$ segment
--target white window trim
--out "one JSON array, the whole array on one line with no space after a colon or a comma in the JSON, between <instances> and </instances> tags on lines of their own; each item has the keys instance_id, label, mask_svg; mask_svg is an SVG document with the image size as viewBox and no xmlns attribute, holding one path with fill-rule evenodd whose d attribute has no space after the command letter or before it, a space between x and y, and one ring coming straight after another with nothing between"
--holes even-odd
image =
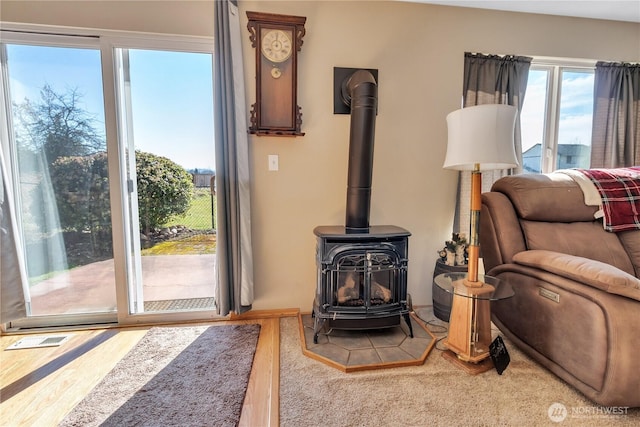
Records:
<instances>
[{"instance_id":1,"label":"white window trim","mask_svg":"<svg viewBox=\"0 0 640 427\"><path fill-rule=\"evenodd\" d=\"M123 47L145 49L166 49L170 50L209 53L213 53L213 37L160 33L113 30L104 29L86 28L4 22L0 22L0 29L3 41L7 41L12 34L22 37L45 37L50 40L54 37L63 37L95 39L110 39L114 47Z\"/></svg>"}]
</instances>

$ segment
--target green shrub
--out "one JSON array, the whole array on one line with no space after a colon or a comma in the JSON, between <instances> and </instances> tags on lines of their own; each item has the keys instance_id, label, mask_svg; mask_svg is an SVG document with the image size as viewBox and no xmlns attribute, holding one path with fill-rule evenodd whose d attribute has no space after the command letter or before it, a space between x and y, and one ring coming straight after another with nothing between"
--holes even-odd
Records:
<instances>
[{"instance_id":1,"label":"green shrub","mask_svg":"<svg viewBox=\"0 0 640 427\"><path fill-rule=\"evenodd\" d=\"M141 230L148 234L151 229L159 227L175 215L183 215L189 208L194 188L191 175L183 168L169 159L148 153L136 151L136 160L139 216Z\"/></svg>"},{"instance_id":2,"label":"green shrub","mask_svg":"<svg viewBox=\"0 0 640 427\"><path fill-rule=\"evenodd\" d=\"M106 255L111 254L111 223L109 192L107 156L105 152L84 156L60 157L54 161L50 168L51 184L55 195L60 224L63 231L67 233L84 233L89 241L91 252L95 255Z\"/></svg>"},{"instance_id":3,"label":"green shrub","mask_svg":"<svg viewBox=\"0 0 640 427\"><path fill-rule=\"evenodd\" d=\"M94 236L107 237L110 245L111 224L107 156L105 152L88 156L59 157L52 165L50 170L51 182L55 193L61 226L64 231L91 232ZM136 151L136 167L140 229L148 233L150 229L159 227L173 216L184 214L189 208L193 192L192 176L183 168L169 159L149 153Z\"/></svg>"},{"instance_id":4,"label":"green shrub","mask_svg":"<svg viewBox=\"0 0 640 427\"><path fill-rule=\"evenodd\" d=\"M88 156L60 157L53 163L50 173L51 181L56 197L61 224L62 228L66 231L72 230L77 231L90 231L97 228L110 228L109 193L109 184L107 176L108 165L106 153L102 152Z\"/></svg>"}]
</instances>

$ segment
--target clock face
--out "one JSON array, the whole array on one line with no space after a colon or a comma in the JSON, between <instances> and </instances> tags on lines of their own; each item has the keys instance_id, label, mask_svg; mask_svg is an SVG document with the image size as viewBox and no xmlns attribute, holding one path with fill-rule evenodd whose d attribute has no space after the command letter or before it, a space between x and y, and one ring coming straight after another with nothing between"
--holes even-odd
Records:
<instances>
[{"instance_id":1,"label":"clock face","mask_svg":"<svg viewBox=\"0 0 640 427\"><path fill-rule=\"evenodd\" d=\"M292 50L292 43L290 34L282 30L275 29L265 31L262 39L261 50L264 56L270 61L276 63L280 63L286 61L291 56Z\"/></svg>"}]
</instances>

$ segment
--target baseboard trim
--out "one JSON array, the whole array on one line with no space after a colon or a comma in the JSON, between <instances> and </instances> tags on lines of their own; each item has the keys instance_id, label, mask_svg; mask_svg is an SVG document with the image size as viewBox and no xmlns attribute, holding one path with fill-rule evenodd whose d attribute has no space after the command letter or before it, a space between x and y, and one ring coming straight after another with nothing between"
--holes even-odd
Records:
<instances>
[{"instance_id":1,"label":"baseboard trim","mask_svg":"<svg viewBox=\"0 0 640 427\"><path fill-rule=\"evenodd\" d=\"M243 320L264 319L286 317L293 317L297 316L300 311L298 308L287 308L285 309L261 310L253 310L243 313L239 315L233 312L230 315L229 320Z\"/></svg>"}]
</instances>

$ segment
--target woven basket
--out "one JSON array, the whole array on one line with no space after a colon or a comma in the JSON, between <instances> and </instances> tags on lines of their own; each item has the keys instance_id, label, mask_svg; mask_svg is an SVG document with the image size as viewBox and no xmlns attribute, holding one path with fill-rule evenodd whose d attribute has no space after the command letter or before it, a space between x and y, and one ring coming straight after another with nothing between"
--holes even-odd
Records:
<instances>
[{"instance_id":1,"label":"woven basket","mask_svg":"<svg viewBox=\"0 0 640 427\"><path fill-rule=\"evenodd\" d=\"M452 300L452 295L444 290L437 286L434 279L432 286L432 293L434 314L437 318L446 322L449 322ZM437 260L434 270L434 278L439 275L445 273L467 272L467 265L451 266L446 264L440 260Z\"/></svg>"}]
</instances>

